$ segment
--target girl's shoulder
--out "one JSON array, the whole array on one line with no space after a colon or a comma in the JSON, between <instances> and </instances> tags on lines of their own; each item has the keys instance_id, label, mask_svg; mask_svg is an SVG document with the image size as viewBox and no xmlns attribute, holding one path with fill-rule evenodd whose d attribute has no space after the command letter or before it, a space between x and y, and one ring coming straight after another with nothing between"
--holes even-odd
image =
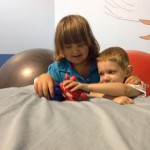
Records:
<instances>
[{"instance_id":1,"label":"girl's shoulder","mask_svg":"<svg viewBox=\"0 0 150 150\"><path fill-rule=\"evenodd\" d=\"M51 67L59 69L63 69L64 71L64 69L69 67L70 65L70 63L65 59L60 60L62 61L55 61L51 64L48 66Z\"/></svg>"}]
</instances>

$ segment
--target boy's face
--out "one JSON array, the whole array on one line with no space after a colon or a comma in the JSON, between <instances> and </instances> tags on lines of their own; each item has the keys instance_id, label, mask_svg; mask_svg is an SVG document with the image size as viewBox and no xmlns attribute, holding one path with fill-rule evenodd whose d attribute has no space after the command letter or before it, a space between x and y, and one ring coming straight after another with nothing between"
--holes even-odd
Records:
<instances>
[{"instance_id":1,"label":"boy's face","mask_svg":"<svg viewBox=\"0 0 150 150\"><path fill-rule=\"evenodd\" d=\"M88 55L89 54L89 50L88 45L83 42L81 43L74 43L69 45L65 45L63 49L63 54L68 61L69 61L74 65L78 65L86 61L87 61Z\"/></svg>"},{"instance_id":2,"label":"boy's face","mask_svg":"<svg viewBox=\"0 0 150 150\"><path fill-rule=\"evenodd\" d=\"M116 82L124 83L124 81L127 76L126 70L125 72L116 62L107 61L103 62L99 62L98 60L97 66L98 64L98 69L100 76L100 81L101 83Z\"/></svg>"}]
</instances>

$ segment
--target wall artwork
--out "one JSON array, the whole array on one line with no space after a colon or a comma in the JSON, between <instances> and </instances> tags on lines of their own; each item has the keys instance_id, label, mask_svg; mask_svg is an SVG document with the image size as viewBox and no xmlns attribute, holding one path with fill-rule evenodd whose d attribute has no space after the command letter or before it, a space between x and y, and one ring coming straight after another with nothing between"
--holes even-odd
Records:
<instances>
[{"instance_id":1,"label":"wall artwork","mask_svg":"<svg viewBox=\"0 0 150 150\"><path fill-rule=\"evenodd\" d=\"M105 13L110 16L114 18L115 19L127 21L136 22L140 23L144 25L150 25L150 20L144 18L144 15L143 18L138 18L138 14L144 12L138 12L137 14L138 8L138 1L116 0L105 0L105 4L104 4L105 9ZM150 40L150 34L148 33L147 35L142 35L138 37L145 40ZM144 1L143 4L144 6ZM150 16L149 17L150 19Z\"/></svg>"}]
</instances>

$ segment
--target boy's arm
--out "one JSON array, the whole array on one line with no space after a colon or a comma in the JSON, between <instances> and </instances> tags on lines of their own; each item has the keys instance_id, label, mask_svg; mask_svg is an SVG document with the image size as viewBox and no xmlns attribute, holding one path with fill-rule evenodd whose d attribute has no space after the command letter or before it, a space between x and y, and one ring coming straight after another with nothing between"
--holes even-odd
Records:
<instances>
[{"instance_id":1,"label":"boy's arm","mask_svg":"<svg viewBox=\"0 0 150 150\"><path fill-rule=\"evenodd\" d=\"M134 104L134 103L133 99L126 96L119 96L112 99L112 100L117 103L122 105L127 104Z\"/></svg>"},{"instance_id":2,"label":"boy's arm","mask_svg":"<svg viewBox=\"0 0 150 150\"><path fill-rule=\"evenodd\" d=\"M128 85L121 83L106 83L90 84L85 84L77 82L71 82L73 83L66 87L68 88L73 87L73 86L75 87L71 90L74 91L78 89L81 89L88 92L101 93L106 94L104 95L117 96L126 96L131 97L138 96L142 94L143 93L134 88Z\"/></svg>"},{"instance_id":3,"label":"boy's arm","mask_svg":"<svg viewBox=\"0 0 150 150\"><path fill-rule=\"evenodd\" d=\"M74 91L78 89L81 89L85 91L90 92L90 97L101 97L109 99L120 104L132 104L135 102L132 99L125 95L130 95L134 96L142 93L133 88L128 85L127 85L120 83L105 83L89 84L85 84L77 82L71 81L67 80L69 81L65 81L64 84L66 87L67 88L75 87L71 90ZM125 92L126 90L127 92L127 93Z\"/></svg>"},{"instance_id":4,"label":"boy's arm","mask_svg":"<svg viewBox=\"0 0 150 150\"><path fill-rule=\"evenodd\" d=\"M99 97L97 98L101 97L109 99L117 103L122 105L127 104L133 104L134 103L133 99L126 96L120 96L116 97L102 94L100 93L96 93L90 92L90 96L88 97Z\"/></svg>"}]
</instances>

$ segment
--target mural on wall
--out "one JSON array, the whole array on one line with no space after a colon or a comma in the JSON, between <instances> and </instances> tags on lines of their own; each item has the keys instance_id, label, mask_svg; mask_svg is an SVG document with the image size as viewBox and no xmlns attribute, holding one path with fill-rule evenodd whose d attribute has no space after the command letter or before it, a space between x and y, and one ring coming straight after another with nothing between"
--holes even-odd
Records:
<instances>
[{"instance_id":1,"label":"mural on wall","mask_svg":"<svg viewBox=\"0 0 150 150\"><path fill-rule=\"evenodd\" d=\"M135 10L137 9L136 2L124 0L105 0L105 13L110 16L116 19L120 20L136 22L141 23L144 25L150 25L150 20L148 20L144 18L139 18L135 17L134 9ZM146 40L150 40L150 34L146 35L143 35L138 38L140 38ZM138 19L135 19L136 18Z\"/></svg>"},{"instance_id":2,"label":"mural on wall","mask_svg":"<svg viewBox=\"0 0 150 150\"><path fill-rule=\"evenodd\" d=\"M82 0L64 0L66 1L59 0L55 0L55 26L61 18L66 15L71 14L79 14L83 16L87 19L90 24L94 34L96 38L100 44L101 48L101 50L105 49L111 46L117 46L115 45L125 48L123 49L128 49L141 50L150 53L150 10L149 8L150 4L150 0L91 0L93 1L86 0L80 1Z\"/></svg>"},{"instance_id":3,"label":"mural on wall","mask_svg":"<svg viewBox=\"0 0 150 150\"><path fill-rule=\"evenodd\" d=\"M146 25L150 25L150 20L139 19L140 22ZM149 35L141 36L140 37L141 39L150 40L150 33Z\"/></svg>"}]
</instances>

